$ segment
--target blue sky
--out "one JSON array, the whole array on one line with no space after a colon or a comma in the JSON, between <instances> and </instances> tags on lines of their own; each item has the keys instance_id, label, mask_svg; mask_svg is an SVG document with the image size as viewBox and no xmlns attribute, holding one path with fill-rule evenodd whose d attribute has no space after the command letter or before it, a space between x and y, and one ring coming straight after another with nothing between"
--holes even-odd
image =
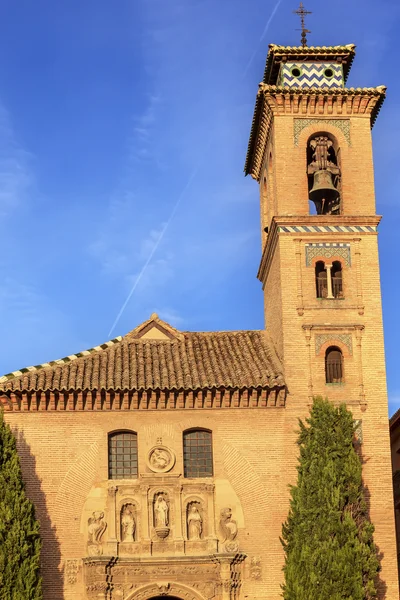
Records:
<instances>
[{"instance_id":1,"label":"blue sky","mask_svg":"<svg viewBox=\"0 0 400 600\"><path fill-rule=\"evenodd\" d=\"M261 287L256 278L260 255L258 190L255 182L242 174L257 86L262 77L268 43L298 44L297 0L156 0L67 0L1 0L0 5L0 211L2 241L0 301L2 332L1 373L65 356L122 335L155 312L178 328L196 330L263 328L263 303ZM397 363L399 277L397 273L400 177L398 143L400 132L399 106L400 90L397 35L400 23L400 5L397 1L337 0L334 5L310 0L305 5L313 14L308 21L310 45L357 43L357 55L349 81L350 86L388 85L388 97L373 132L378 211L385 216L380 229L380 242L390 413L400 406L400 380ZM117 323L120 310L164 229L165 233Z\"/></svg>"}]
</instances>

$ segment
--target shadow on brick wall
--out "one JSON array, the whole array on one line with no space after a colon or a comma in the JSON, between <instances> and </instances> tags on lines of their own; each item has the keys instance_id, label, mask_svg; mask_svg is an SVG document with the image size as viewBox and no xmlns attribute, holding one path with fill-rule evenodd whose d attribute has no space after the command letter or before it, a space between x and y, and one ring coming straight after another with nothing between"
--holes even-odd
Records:
<instances>
[{"instance_id":1,"label":"shadow on brick wall","mask_svg":"<svg viewBox=\"0 0 400 600\"><path fill-rule=\"evenodd\" d=\"M22 471L27 494L34 503L36 516L40 523L40 532L42 541L41 564L41 571L43 579L43 594L45 600L63 600L63 576L61 568L61 554L55 528L52 523L48 514L46 497L42 489L40 480L36 471L36 460L29 447L22 432L15 428L13 432L17 442L17 447L20 458ZM52 460L49 455L48 460Z\"/></svg>"},{"instance_id":2,"label":"shadow on brick wall","mask_svg":"<svg viewBox=\"0 0 400 600\"><path fill-rule=\"evenodd\" d=\"M381 577L379 571L376 581L377 592L377 596L379 600L383 600L386 598L387 590L387 586L385 582ZM362 486L367 507L367 513L368 517L374 526L374 524L370 515L370 507L371 495L368 487L362 479ZM380 564L384 556L384 552L381 552L374 539L376 550L376 555L378 559ZM363 465L365 462L365 458L360 453L360 457Z\"/></svg>"}]
</instances>

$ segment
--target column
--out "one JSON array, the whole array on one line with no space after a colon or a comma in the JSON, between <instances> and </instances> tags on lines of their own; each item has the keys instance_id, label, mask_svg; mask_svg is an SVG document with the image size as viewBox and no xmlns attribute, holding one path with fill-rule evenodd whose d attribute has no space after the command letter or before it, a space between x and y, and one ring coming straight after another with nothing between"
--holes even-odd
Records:
<instances>
[{"instance_id":1,"label":"column","mask_svg":"<svg viewBox=\"0 0 400 600\"><path fill-rule=\"evenodd\" d=\"M328 299L332 299L334 298L333 294L332 285L332 277L331 273L332 265L328 264L324 264L327 272L327 297Z\"/></svg>"}]
</instances>

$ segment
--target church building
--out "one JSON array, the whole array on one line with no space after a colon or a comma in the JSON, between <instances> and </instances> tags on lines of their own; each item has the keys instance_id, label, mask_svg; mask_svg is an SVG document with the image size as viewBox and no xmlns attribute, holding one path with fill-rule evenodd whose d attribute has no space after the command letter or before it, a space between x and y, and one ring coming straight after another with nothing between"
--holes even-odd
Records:
<instances>
[{"instance_id":1,"label":"church building","mask_svg":"<svg viewBox=\"0 0 400 600\"><path fill-rule=\"evenodd\" d=\"M6 420L15 432L28 494L34 501L43 539L42 564L45 600L153 600L161 597L176 600L278 600L282 594L284 552L279 538L289 507L289 485L296 482L298 418L306 419L314 396L321 395L336 403L345 402L354 415L363 457L363 475L382 568L379 577L379 599L399 600L377 234L380 217L376 215L371 131L385 97L385 87L348 89L346 83L355 53L355 45L327 47L289 47L270 44L263 80L258 87L244 171L259 184L262 246L258 276L265 306L265 329L258 331L181 332L154 315L123 336L62 359L16 371L0 377L0 397Z\"/></svg>"}]
</instances>

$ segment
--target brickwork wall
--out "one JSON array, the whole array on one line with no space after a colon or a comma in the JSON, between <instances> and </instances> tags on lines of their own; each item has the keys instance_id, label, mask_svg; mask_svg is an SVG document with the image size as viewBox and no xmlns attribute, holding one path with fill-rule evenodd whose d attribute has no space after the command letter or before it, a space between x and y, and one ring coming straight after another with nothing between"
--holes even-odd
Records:
<instances>
[{"instance_id":1,"label":"brickwork wall","mask_svg":"<svg viewBox=\"0 0 400 600\"><path fill-rule=\"evenodd\" d=\"M104 507L104 487L107 483L107 433L119 429L132 429L138 433L139 473L149 472L145 460L148 451L161 436L163 443L175 451L177 459L172 473L182 473L182 431L191 427L206 427L213 431L214 481L216 485L216 509L217 520L221 507L231 506L238 522L240 550L247 554L243 590L243 596L258 599L279 599L283 556L280 540L281 524L286 519L288 508L288 484L295 481L296 434L298 411L287 411L283 408L257 409L195 410L80 413L55 413L17 414L7 413L6 417L14 430L18 429L19 449L28 492L36 504L44 536L44 555L43 570L46 600L60 600L64 598L80 600L85 598L81 578L74 587L71 596L62 592L62 580L59 571L66 559L80 559L86 555L86 539L85 532L88 498L91 498L90 511ZM250 561L253 556L261 557L262 577L254 580L250 572Z\"/></svg>"},{"instance_id":2,"label":"brickwork wall","mask_svg":"<svg viewBox=\"0 0 400 600\"><path fill-rule=\"evenodd\" d=\"M382 557L382 571L380 575L380 598L395 600L399 597L398 584L386 383L377 238L375 233L304 233L278 234L275 264L264 283L266 297L272 292L276 298L277 271L280 276L282 304L265 299L267 331L276 320L282 325L281 333L273 330L277 345L281 347L289 393L286 414L303 414L312 395L323 395L336 402L346 402L357 419L362 419L364 467L363 472L369 502L371 518L375 526L375 540ZM294 124L292 115L280 115L275 118L274 137L278 208L275 220L292 215L293 226L296 222L295 215L304 216L309 214L306 168L306 144L311 135L320 132L327 132L336 137L341 153L343 215L328 218L331 225L352 225L352 217L372 217L375 213L375 206L370 122L368 117L354 116L350 118L350 146L342 131L330 124L317 122L306 127L300 133L297 147L294 142ZM350 243L351 265L347 267L343 262L344 299L337 300L316 299L315 273L314 266L306 266L305 245L311 242ZM343 384L325 384L324 352L331 342L322 345L320 354L316 353L316 335L334 335L345 334L351 338L351 350L337 338L335 344L343 351L345 380ZM297 224L316 224L319 216L310 216ZM293 452L288 452L287 463L292 468ZM302 293L302 307L299 311L299 285Z\"/></svg>"}]
</instances>

